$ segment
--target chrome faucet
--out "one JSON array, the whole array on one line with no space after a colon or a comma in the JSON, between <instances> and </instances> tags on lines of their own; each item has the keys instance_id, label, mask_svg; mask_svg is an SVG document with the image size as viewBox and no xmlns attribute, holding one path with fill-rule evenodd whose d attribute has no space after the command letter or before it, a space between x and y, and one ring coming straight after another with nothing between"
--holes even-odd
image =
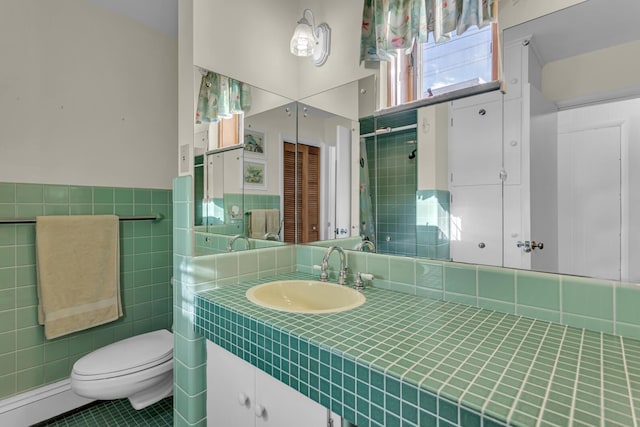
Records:
<instances>
[{"instance_id":1,"label":"chrome faucet","mask_svg":"<svg viewBox=\"0 0 640 427\"><path fill-rule=\"evenodd\" d=\"M244 235L240 234L233 236L229 241L228 245L227 246L227 252L232 252L233 250L233 244L234 244L236 240L241 239L245 241L245 249L249 249L250 242L248 237Z\"/></svg>"},{"instance_id":2,"label":"chrome faucet","mask_svg":"<svg viewBox=\"0 0 640 427\"><path fill-rule=\"evenodd\" d=\"M346 269L347 271L346 255L344 251L341 247L337 246L330 246L326 251L323 257L321 268L321 273L320 280L326 282L328 278L328 275L326 271L328 267L328 261L330 256L334 251L338 251L340 262L340 267L338 277L338 285L346 285Z\"/></svg>"},{"instance_id":3,"label":"chrome faucet","mask_svg":"<svg viewBox=\"0 0 640 427\"><path fill-rule=\"evenodd\" d=\"M360 251L364 251L365 248L369 248L369 252L376 253L376 249L375 244L371 241L366 239L356 245L355 250Z\"/></svg>"}]
</instances>

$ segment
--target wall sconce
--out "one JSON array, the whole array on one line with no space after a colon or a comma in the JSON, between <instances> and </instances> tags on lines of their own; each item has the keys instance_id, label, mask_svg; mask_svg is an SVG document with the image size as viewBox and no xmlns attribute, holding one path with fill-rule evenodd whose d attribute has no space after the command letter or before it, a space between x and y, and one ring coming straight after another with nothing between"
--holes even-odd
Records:
<instances>
[{"instance_id":1,"label":"wall sconce","mask_svg":"<svg viewBox=\"0 0 640 427\"><path fill-rule=\"evenodd\" d=\"M314 65L319 66L323 65L326 61L330 52L330 38L331 30L327 23L322 23L316 27L315 23L315 19L310 9L304 9L302 18L298 22L290 43L290 49L291 53L297 56L312 56ZM305 16L307 12L311 15L313 25L311 25Z\"/></svg>"}]
</instances>

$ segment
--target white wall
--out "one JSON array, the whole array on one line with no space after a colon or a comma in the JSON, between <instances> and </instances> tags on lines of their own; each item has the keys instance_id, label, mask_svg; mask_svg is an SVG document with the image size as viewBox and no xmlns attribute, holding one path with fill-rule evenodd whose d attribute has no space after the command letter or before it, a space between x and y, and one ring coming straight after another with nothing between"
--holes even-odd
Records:
<instances>
[{"instance_id":1,"label":"white wall","mask_svg":"<svg viewBox=\"0 0 640 427\"><path fill-rule=\"evenodd\" d=\"M443 103L418 109L417 128L417 145L419 165L418 172L418 179L417 190L448 190L448 140L449 116L448 103Z\"/></svg>"},{"instance_id":2,"label":"white wall","mask_svg":"<svg viewBox=\"0 0 640 427\"><path fill-rule=\"evenodd\" d=\"M268 1L240 0L227 1L219 0L194 0L193 20L194 63L205 68L250 84L262 89L291 98L296 98L298 85L296 57L289 53L289 42L299 16L296 2L289 0L272 0Z\"/></svg>"},{"instance_id":3,"label":"white wall","mask_svg":"<svg viewBox=\"0 0 640 427\"><path fill-rule=\"evenodd\" d=\"M582 2L586 0L502 0L499 4L499 25L502 30L522 23L527 21Z\"/></svg>"},{"instance_id":4,"label":"white wall","mask_svg":"<svg viewBox=\"0 0 640 427\"><path fill-rule=\"evenodd\" d=\"M0 181L155 188L171 188L171 180L176 176L177 100L177 39L84 0L60 0L53 2L33 0L3 0L0 4L0 50L2 57L0 78Z\"/></svg>"},{"instance_id":5,"label":"white wall","mask_svg":"<svg viewBox=\"0 0 640 427\"><path fill-rule=\"evenodd\" d=\"M331 27L331 46L330 55L326 63L320 67L314 66L311 61L305 58L296 58L299 81L298 95L300 99L374 74L377 70L364 68L359 62L363 1L325 0L299 0L298 15L293 22L282 24L289 30L289 39L293 32L294 24L301 16L304 9L309 7L313 10L317 24L325 22Z\"/></svg>"},{"instance_id":6,"label":"white wall","mask_svg":"<svg viewBox=\"0 0 640 427\"><path fill-rule=\"evenodd\" d=\"M267 187L266 191L255 190L244 188L244 194L280 194L281 178L282 139L285 138L289 142L295 142L295 134L296 130L295 117L295 107L291 111L290 117L283 106L255 115L250 116L245 118L245 127L264 132L265 133L267 170ZM244 159L249 161L249 156Z\"/></svg>"},{"instance_id":7,"label":"white wall","mask_svg":"<svg viewBox=\"0 0 640 427\"><path fill-rule=\"evenodd\" d=\"M598 98L609 98L624 95L625 91L629 91L637 95L640 91L640 41L635 41L610 48L596 51L549 63L543 68L542 81L543 93L547 99L555 101L577 99L578 101L589 102Z\"/></svg>"},{"instance_id":8,"label":"white wall","mask_svg":"<svg viewBox=\"0 0 640 427\"><path fill-rule=\"evenodd\" d=\"M194 64L234 78L265 90L296 100L328 90L373 74L375 70L367 69L359 65L360 33L363 3L359 1L346 2L338 0L271 0L267 2L248 0L223 1L219 0L194 0ZM332 30L331 54L323 67L315 67L309 58L298 58L289 53L289 44L293 31L305 8L312 8L317 23L327 22Z\"/></svg>"}]
</instances>

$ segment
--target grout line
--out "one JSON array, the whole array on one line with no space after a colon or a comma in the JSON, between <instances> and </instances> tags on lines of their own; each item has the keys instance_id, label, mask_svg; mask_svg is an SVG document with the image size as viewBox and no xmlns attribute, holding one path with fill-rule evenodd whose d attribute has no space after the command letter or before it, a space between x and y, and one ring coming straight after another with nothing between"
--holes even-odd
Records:
<instances>
[{"instance_id":1,"label":"grout line","mask_svg":"<svg viewBox=\"0 0 640 427\"><path fill-rule=\"evenodd\" d=\"M573 424L576 406L577 394L580 373L580 369L582 358L582 352L584 344L584 338L585 330L583 329L581 333L580 343L578 353L578 365L576 368L576 376L574 381L572 397L569 419L569 425Z\"/></svg>"},{"instance_id":2,"label":"grout line","mask_svg":"<svg viewBox=\"0 0 640 427\"><path fill-rule=\"evenodd\" d=\"M525 342L526 341L526 337L532 329L536 322L531 322L524 337L520 341L516 349L514 350L510 360L502 371L499 378L497 379L491 392L487 397L482 407L482 413L484 414L486 410L486 406L491 402L491 398L495 393L502 380L506 374L506 372L513 362L520 349ZM504 339L508 337L519 322L518 319L512 326L509 332L505 334ZM497 346L495 351L492 355L490 361L501 346Z\"/></svg>"},{"instance_id":3,"label":"grout line","mask_svg":"<svg viewBox=\"0 0 640 427\"><path fill-rule=\"evenodd\" d=\"M629 392L629 401L631 413L633 421L633 426L636 427L638 426L636 418L635 408L633 400L632 392L632 387L630 381L627 362L626 357L624 344L624 340L622 337L618 337L621 347L621 353L625 375L627 389Z\"/></svg>"},{"instance_id":4,"label":"grout line","mask_svg":"<svg viewBox=\"0 0 640 427\"><path fill-rule=\"evenodd\" d=\"M542 405L540 409L539 416L535 427L541 427L542 418L546 408L546 404L548 401L551 388L557 367L558 361L560 354L559 350L555 359L554 364L546 390ZM563 332L561 341L558 347L560 350L564 344L565 338L567 333L568 327L563 325Z\"/></svg>"},{"instance_id":5,"label":"grout line","mask_svg":"<svg viewBox=\"0 0 640 427\"><path fill-rule=\"evenodd\" d=\"M559 323L565 325L564 320L563 299L563 276L559 274L558 278L559 306Z\"/></svg>"},{"instance_id":6,"label":"grout line","mask_svg":"<svg viewBox=\"0 0 640 427\"><path fill-rule=\"evenodd\" d=\"M604 350L603 345L604 347L603 339L604 337L602 333L600 335L600 383L599 387L600 391L600 408L601 414L600 412L601 419L600 423L601 427L605 427L605 410L604 387Z\"/></svg>"},{"instance_id":7,"label":"grout line","mask_svg":"<svg viewBox=\"0 0 640 427\"><path fill-rule=\"evenodd\" d=\"M531 363L526 373L521 385L515 398L514 403L507 417L507 422L509 422L512 417L523 390L523 386L526 384L535 363ZM544 336L541 338L535 353L532 360L536 360L539 354L544 342L550 327L551 327L551 323L548 323L545 332ZM533 324L536 322L532 322L532 326Z\"/></svg>"},{"instance_id":8,"label":"grout line","mask_svg":"<svg viewBox=\"0 0 640 427\"><path fill-rule=\"evenodd\" d=\"M514 273L514 313L515 315L519 315L518 311L518 279L518 275L517 271L514 270L513 275Z\"/></svg>"},{"instance_id":9,"label":"grout line","mask_svg":"<svg viewBox=\"0 0 640 427\"><path fill-rule=\"evenodd\" d=\"M478 265L474 265L475 275L475 306L479 308L479 269Z\"/></svg>"},{"instance_id":10,"label":"grout line","mask_svg":"<svg viewBox=\"0 0 640 427\"><path fill-rule=\"evenodd\" d=\"M612 315L613 319L613 335L617 335L617 306L616 299L617 293L618 283L614 282L608 282L612 285L613 291L613 311Z\"/></svg>"}]
</instances>

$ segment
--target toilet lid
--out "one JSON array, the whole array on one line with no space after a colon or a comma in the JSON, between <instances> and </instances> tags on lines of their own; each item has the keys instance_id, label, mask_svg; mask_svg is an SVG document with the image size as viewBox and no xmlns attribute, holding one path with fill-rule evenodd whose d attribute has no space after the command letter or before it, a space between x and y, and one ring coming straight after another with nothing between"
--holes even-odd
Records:
<instances>
[{"instance_id":1,"label":"toilet lid","mask_svg":"<svg viewBox=\"0 0 640 427\"><path fill-rule=\"evenodd\" d=\"M166 330L159 330L128 338L111 344L101 348L81 358L74 364L73 371L74 375L98 377L110 377L124 375L158 365L173 358L173 334Z\"/></svg>"}]
</instances>

